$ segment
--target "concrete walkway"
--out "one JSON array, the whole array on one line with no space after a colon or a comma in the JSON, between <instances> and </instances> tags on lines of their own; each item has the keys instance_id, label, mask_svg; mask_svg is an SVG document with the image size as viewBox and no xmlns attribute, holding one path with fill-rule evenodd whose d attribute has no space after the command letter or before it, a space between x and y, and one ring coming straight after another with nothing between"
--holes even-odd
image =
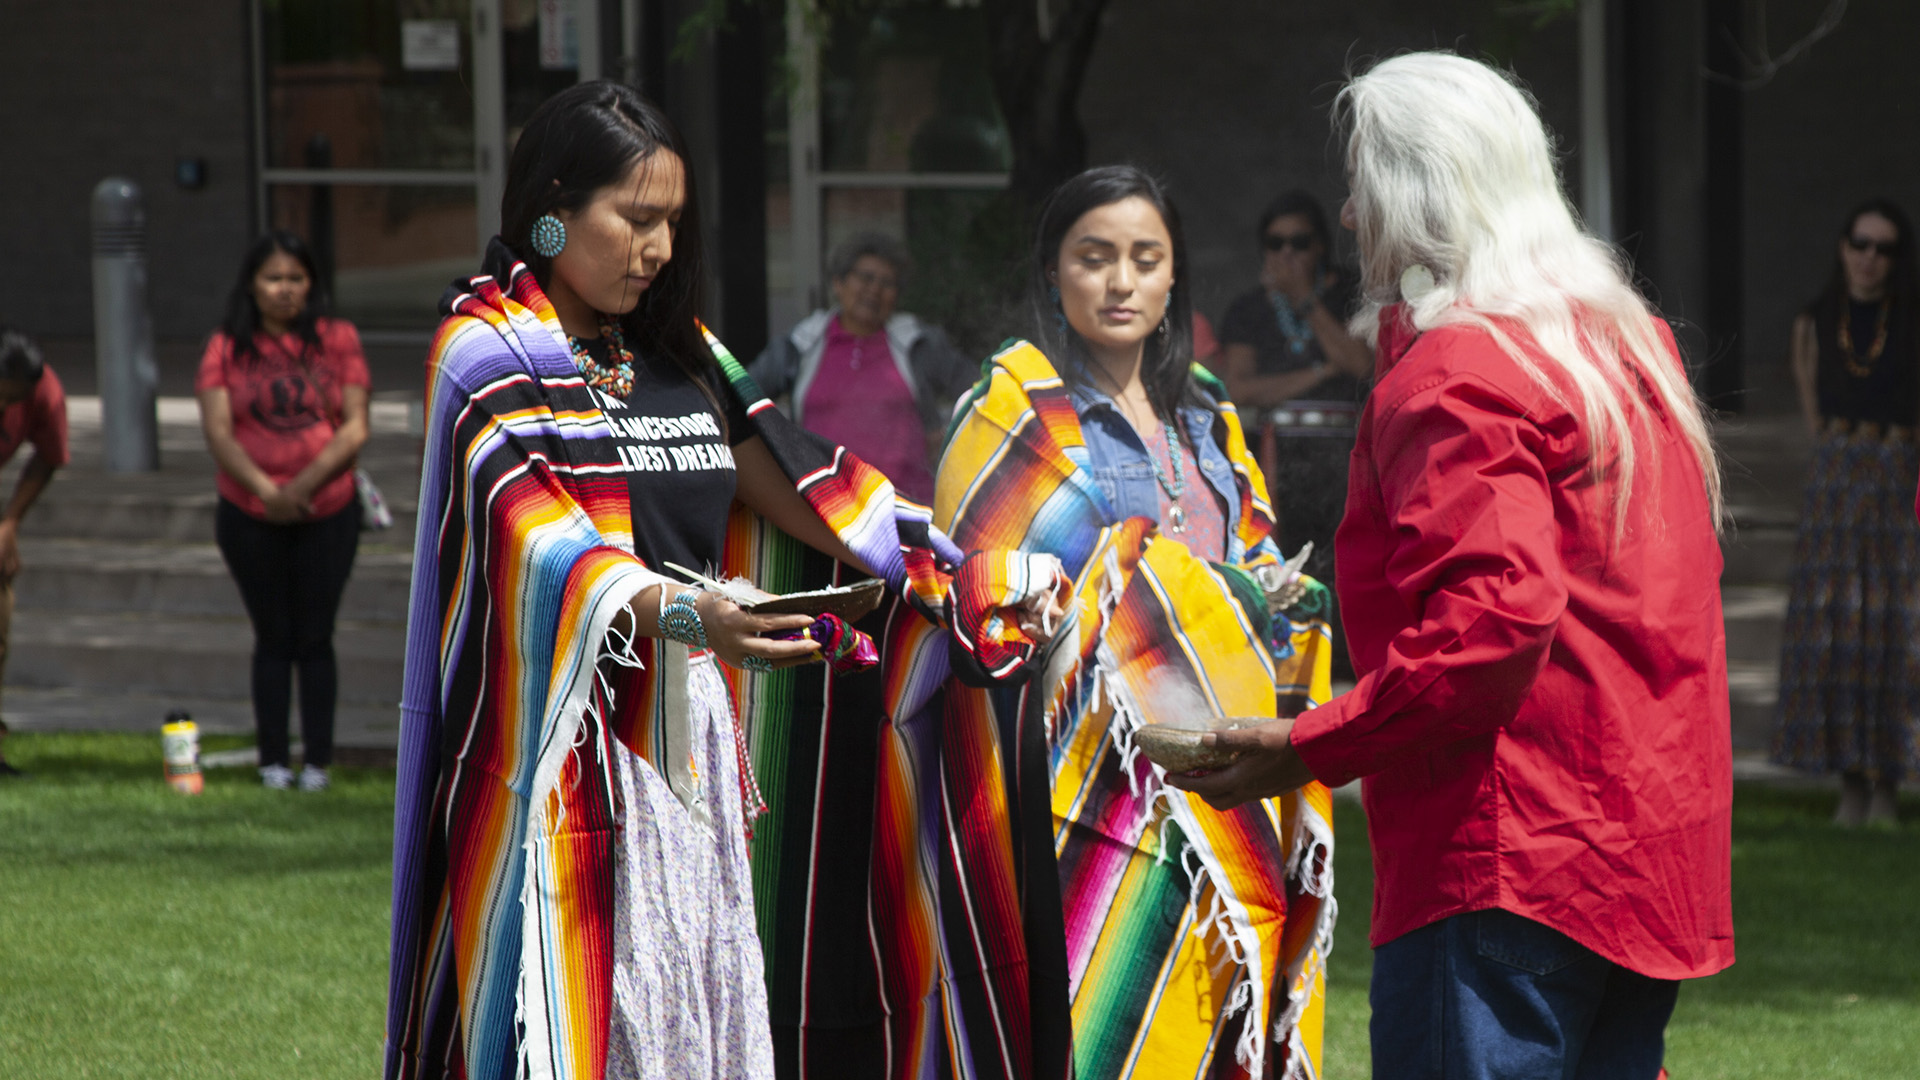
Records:
<instances>
[{"instance_id":1,"label":"concrete walkway","mask_svg":"<svg viewBox=\"0 0 1920 1080\"><path fill-rule=\"evenodd\" d=\"M17 730L155 730L168 710L185 708L211 733L251 733L247 690L250 632L236 591L213 543L213 466L199 432L197 406L190 397L165 397L158 403L163 467L156 474L116 475L102 471L99 399L81 395L69 399L74 463L60 474L27 521L5 700L6 718ZM1737 775L1744 779L1820 783L1765 763L1777 680L1777 658L1800 494L1810 444L1796 417L1725 420L1717 432L1726 458L1728 503L1734 522L1723 545L1728 563L1723 578ZM396 528L364 536L335 637L343 675L337 741L352 756L380 759L395 747L418 466L419 404L401 390L376 393L372 438L362 458L396 513ZM0 497L12 490L20 461L0 473Z\"/></svg>"},{"instance_id":2,"label":"concrete walkway","mask_svg":"<svg viewBox=\"0 0 1920 1080\"><path fill-rule=\"evenodd\" d=\"M59 473L26 521L4 701L7 721L16 730L156 731L167 711L185 708L207 732L243 734L254 730L248 693L251 632L236 589L213 542L214 468L199 431L197 403L190 397L161 397L159 404L161 467L156 473L112 474L103 470L99 400L81 394L68 399L73 464ZM378 393L372 409L373 435L360 460L382 489L397 521L390 531L364 533L334 639L342 680L336 731L344 760L390 759L397 739L397 717L418 468L419 407L402 393ZM22 462L14 461L0 476L0 491L10 493Z\"/></svg>"}]
</instances>

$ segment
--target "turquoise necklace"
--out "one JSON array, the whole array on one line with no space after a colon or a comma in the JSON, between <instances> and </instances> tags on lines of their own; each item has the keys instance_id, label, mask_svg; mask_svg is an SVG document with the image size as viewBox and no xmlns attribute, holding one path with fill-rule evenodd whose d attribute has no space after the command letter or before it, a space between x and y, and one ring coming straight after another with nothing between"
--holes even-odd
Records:
<instances>
[{"instance_id":1,"label":"turquoise necklace","mask_svg":"<svg viewBox=\"0 0 1920 1080\"><path fill-rule=\"evenodd\" d=\"M1183 534L1186 523L1186 516L1180 502L1185 490L1185 481L1178 429L1175 423L1163 423L1162 428L1167 437L1168 455L1172 476L1170 483L1157 458L1149 451L1149 458L1157 481L1172 503L1169 515L1170 532Z\"/></svg>"}]
</instances>

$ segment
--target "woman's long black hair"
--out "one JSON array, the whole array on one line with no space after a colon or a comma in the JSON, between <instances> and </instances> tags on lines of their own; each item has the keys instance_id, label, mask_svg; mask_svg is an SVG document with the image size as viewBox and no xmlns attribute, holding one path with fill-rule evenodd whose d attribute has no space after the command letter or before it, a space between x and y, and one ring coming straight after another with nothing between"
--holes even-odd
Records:
<instances>
[{"instance_id":1,"label":"woman's long black hair","mask_svg":"<svg viewBox=\"0 0 1920 1080\"><path fill-rule=\"evenodd\" d=\"M293 322L291 329L302 342L301 359L305 358L308 349L318 350L320 345L317 320L327 312L328 302L314 256L305 242L293 232L275 229L267 232L255 240L245 253L238 278L229 296L225 317L220 328L232 344L232 361L243 364L258 357L255 335L261 328L261 317L253 289L254 279L262 266L276 253L284 253L299 262L309 277L310 289L306 305Z\"/></svg>"},{"instance_id":2,"label":"woman's long black hair","mask_svg":"<svg viewBox=\"0 0 1920 1080\"><path fill-rule=\"evenodd\" d=\"M608 80L595 80L571 86L541 103L521 132L510 159L501 206L502 239L526 264L544 289L550 284L551 261L535 252L530 239L534 221L557 210L578 211L601 189L621 181L635 164L666 150L679 158L685 180L685 202L673 241L673 253L632 311L621 317L621 328L636 351L667 358L710 395L708 374L715 363L700 331L703 271L696 183L682 138L666 115L629 86Z\"/></svg>"},{"instance_id":3,"label":"woman's long black hair","mask_svg":"<svg viewBox=\"0 0 1920 1080\"><path fill-rule=\"evenodd\" d=\"M1843 242L1849 239L1860 218L1868 213L1885 217L1898 231L1898 246L1892 257L1885 291L1899 314L1910 314L1920 299L1920 275L1916 274L1916 245L1911 220L1899 206L1884 198L1872 198L1854 207L1843 220L1837 235ZM1844 318L1848 289L1843 256L1835 250L1828 280L1806 312L1819 318Z\"/></svg>"},{"instance_id":4,"label":"woman's long black hair","mask_svg":"<svg viewBox=\"0 0 1920 1080\"><path fill-rule=\"evenodd\" d=\"M1184 276L1189 266L1181 217L1160 183L1145 171L1129 164L1091 168L1065 182L1050 196L1038 219L1028 293L1035 340L1055 362L1064 381L1076 388L1088 382L1089 355L1080 334L1062 325L1061 309L1048 274L1056 268L1062 242L1069 228L1088 212L1135 196L1145 199L1158 210L1171 238L1175 283L1168 301L1166 335L1153 331L1144 345L1141 376L1150 401L1162 421L1172 419L1181 403L1210 405L1192 380L1193 350L1192 285Z\"/></svg>"}]
</instances>

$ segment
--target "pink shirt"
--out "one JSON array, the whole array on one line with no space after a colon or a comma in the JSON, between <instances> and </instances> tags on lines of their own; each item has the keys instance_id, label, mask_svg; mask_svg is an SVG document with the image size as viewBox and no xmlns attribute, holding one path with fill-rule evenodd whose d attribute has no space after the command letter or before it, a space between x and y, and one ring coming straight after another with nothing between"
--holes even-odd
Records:
<instances>
[{"instance_id":1,"label":"pink shirt","mask_svg":"<svg viewBox=\"0 0 1920 1080\"><path fill-rule=\"evenodd\" d=\"M802 404L805 427L842 446L884 474L905 497L931 505L934 484L927 458L926 437L914 395L897 368L884 332L858 337L845 331L836 315L829 324L820 365Z\"/></svg>"},{"instance_id":2,"label":"pink shirt","mask_svg":"<svg viewBox=\"0 0 1920 1080\"><path fill-rule=\"evenodd\" d=\"M195 387L196 392L218 387L229 391L234 437L241 447L275 484L286 484L318 456L342 423L342 390L349 385L369 387L370 378L356 329L346 320L322 319L318 321L319 347L313 349L292 332L277 338L256 334L256 351L244 361L232 360L232 343L225 333L216 331L204 351ZM350 468L322 483L312 498L313 517L325 517L343 510L356 495ZM219 494L253 517L265 518L264 502L223 470L216 479Z\"/></svg>"},{"instance_id":3,"label":"pink shirt","mask_svg":"<svg viewBox=\"0 0 1920 1080\"><path fill-rule=\"evenodd\" d=\"M0 412L0 465L9 461L23 443L31 443L38 454L55 468L69 463L68 426L63 386L51 367L44 367L29 396Z\"/></svg>"}]
</instances>

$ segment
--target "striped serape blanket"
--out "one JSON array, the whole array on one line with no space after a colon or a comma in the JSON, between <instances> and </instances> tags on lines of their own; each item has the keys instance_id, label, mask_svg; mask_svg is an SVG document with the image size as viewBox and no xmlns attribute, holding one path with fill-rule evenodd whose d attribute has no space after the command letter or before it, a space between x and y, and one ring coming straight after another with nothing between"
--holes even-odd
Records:
<instances>
[{"instance_id":1,"label":"striped serape blanket","mask_svg":"<svg viewBox=\"0 0 1920 1080\"><path fill-rule=\"evenodd\" d=\"M607 1065L613 921L615 802L608 763L616 741L658 771L678 793L689 787L687 751L673 742L687 708L686 647L667 642L610 640L609 628L632 593L663 578L634 555L628 484L599 400L576 370L554 311L530 273L496 239L480 275L454 283L426 367L428 416L410 609L395 824L393 925L385 1072L388 1077L495 1076L601 1078ZM709 333L707 343L759 436L822 520L913 609L939 619L957 550L930 526L928 509L895 499L886 478L843 451L795 427L762 397L740 366ZM794 542L743 516L735 521L722 571L785 587L803 561ZM750 693L746 721L780 700ZM629 662L606 673L611 654Z\"/></svg>"},{"instance_id":2,"label":"striped serape blanket","mask_svg":"<svg viewBox=\"0 0 1920 1080\"><path fill-rule=\"evenodd\" d=\"M1321 785L1223 814L1169 786L1133 746L1133 730L1161 715L1270 716L1295 713L1329 697L1328 592L1316 581L1287 609L1269 614L1259 571L1279 564L1263 482L1221 386L1196 369L1201 388L1215 400L1241 500L1225 566L1200 560L1144 519L1117 520L1096 483L1069 393L1045 356L1022 341L1000 351L959 411L941 467L935 519L971 557L953 581L952 639L910 630L887 637L891 725L878 750L869 925L885 1023L882 1070L892 1077L1317 1077L1323 1012L1323 969L1334 921L1330 793ZM1040 585L1016 552L1057 555L1072 583L1068 615L1054 646L1036 654L996 600ZM852 1075L806 1047L809 1036L831 1045L826 1021L801 1028L801 1072L808 1076ZM947 674L949 658L977 687L953 679L929 693L929 673Z\"/></svg>"}]
</instances>

